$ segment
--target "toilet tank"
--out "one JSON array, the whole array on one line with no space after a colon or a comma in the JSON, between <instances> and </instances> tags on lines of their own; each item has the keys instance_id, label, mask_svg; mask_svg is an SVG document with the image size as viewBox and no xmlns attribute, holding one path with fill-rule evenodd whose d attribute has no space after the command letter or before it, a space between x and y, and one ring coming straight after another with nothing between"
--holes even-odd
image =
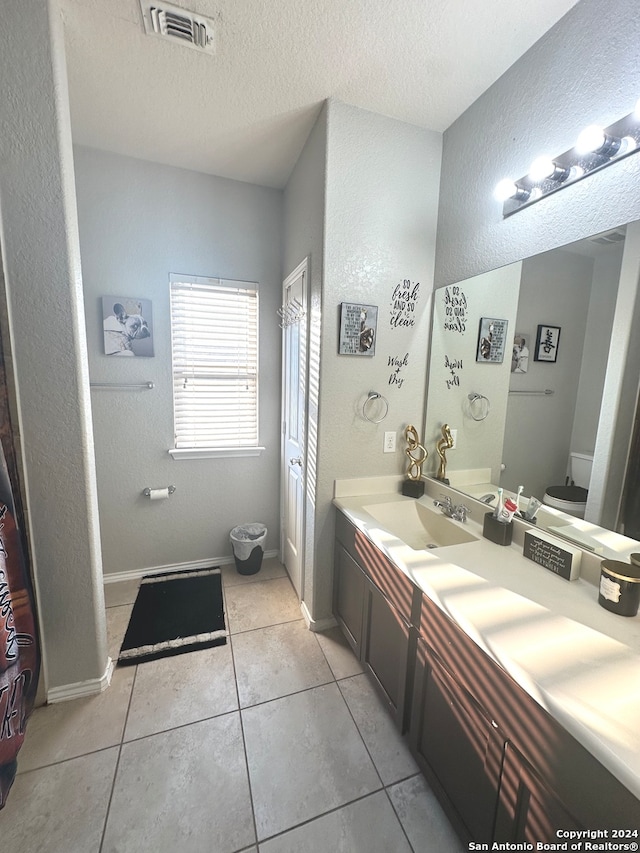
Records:
<instances>
[{"instance_id":1,"label":"toilet tank","mask_svg":"<svg viewBox=\"0 0 640 853\"><path fill-rule=\"evenodd\" d=\"M576 452L570 452L570 476L575 485L587 489L589 488L593 459L593 454L588 454Z\"/></svg>"}]
</instances>

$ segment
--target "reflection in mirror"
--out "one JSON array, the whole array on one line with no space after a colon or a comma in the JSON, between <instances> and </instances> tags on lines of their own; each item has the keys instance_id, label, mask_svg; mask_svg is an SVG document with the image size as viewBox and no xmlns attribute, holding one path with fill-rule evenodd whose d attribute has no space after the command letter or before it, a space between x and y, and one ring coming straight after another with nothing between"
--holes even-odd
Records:
<instances>
[{"instance_id":1,"label":"reflection in mirror","mask_svg":"<svg viewBox=\"0 0 640 853\"><path fill-rule=\"evenodd\" d=\"M640 538L639 525L630 525L629 517L638 501L640 464L629 451L640 368L627 363L624 337L634 333L628 305L634 305L640 257L625 257L625 231L622 227L435 291L425 439L426 447L435 446L444 422L457 431L457 447L449 452L448 476L452 486L477 499L501 487L513 494L523 484L525 497L533 495L555 508L539 510L540 526L571 526L571 530L593 530L595 524ZM472 407L479 394L491 405L487 418L477 418ZM618 412L614 412L623 387L634 392ZM634 443L637 457L640 448L639 428ZM628 473L622 502L625 469Z\"/></svg>"}]
</instances>

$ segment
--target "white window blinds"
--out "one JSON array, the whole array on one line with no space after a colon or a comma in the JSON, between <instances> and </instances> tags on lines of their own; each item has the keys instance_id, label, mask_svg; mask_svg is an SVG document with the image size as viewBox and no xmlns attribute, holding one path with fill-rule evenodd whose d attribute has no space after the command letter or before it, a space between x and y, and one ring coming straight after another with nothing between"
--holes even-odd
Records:
<instances>
[{"instance_id":1,"label":"white window blinds","mask_svg":"<svg viewBox=\"0 0 640 853\"><path fill-rule=\"evenodd\" d=\"M232 448L255 447L258 443L258 294L256 284L247 282L171 275L172 359L173 373L175 448Z\"/></svg>"}]
</instances>

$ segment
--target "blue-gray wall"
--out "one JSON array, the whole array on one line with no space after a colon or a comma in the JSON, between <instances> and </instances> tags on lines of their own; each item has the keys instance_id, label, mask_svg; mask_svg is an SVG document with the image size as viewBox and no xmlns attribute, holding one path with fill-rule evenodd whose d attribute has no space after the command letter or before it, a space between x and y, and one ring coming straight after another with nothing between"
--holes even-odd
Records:
<instances>
[{"instance_id":1,"label":"blue-gray wall","mask_svg":"<svg viewBox=\"0 0 640 853\"><path fill-rule=\"evenodd\" d=\"M209 560L231 559L229 532L233 526L248 521L260 521L268 526L267 550L279 548L280 332L276 311L281 303L281 245L282 191L270 189L76 146L75 163L90 376L93 382L155 382L153 391L92 390L92 403L104 574ZM260 363L259 386L260 443L267 448L259 457L172 460L167 451L173 446L173 417L169 299L169 273L258 281L260 313ZM101 297L105 295L138 296L152 301L154 358L115 358L104 355ZM177 492L167 500L152 502L141 495L144 487L161 487L175 484Z\"/></svg>"}]
</instances>

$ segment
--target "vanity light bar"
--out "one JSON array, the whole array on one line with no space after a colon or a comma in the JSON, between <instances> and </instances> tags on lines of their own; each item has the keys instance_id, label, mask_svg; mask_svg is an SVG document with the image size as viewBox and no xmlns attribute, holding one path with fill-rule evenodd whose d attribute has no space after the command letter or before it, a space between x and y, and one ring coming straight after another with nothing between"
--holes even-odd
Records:
<instances>
[{"instance_id":1,"label":"vanity light bar","mask_svg":"<svg viewBox=\"0 0 640 853\"><path fill-rule=\"evenodd\" d=\"M591 174L640 150L640 100L633 112L605 128L592 125L583 130L573 148L554 158L542 157L536 159L527 175L515 181L505 179L496 186L494 197L503 203L503 214L505 218L547 196L586 177Z\"/></svg>"}]
</instances>

